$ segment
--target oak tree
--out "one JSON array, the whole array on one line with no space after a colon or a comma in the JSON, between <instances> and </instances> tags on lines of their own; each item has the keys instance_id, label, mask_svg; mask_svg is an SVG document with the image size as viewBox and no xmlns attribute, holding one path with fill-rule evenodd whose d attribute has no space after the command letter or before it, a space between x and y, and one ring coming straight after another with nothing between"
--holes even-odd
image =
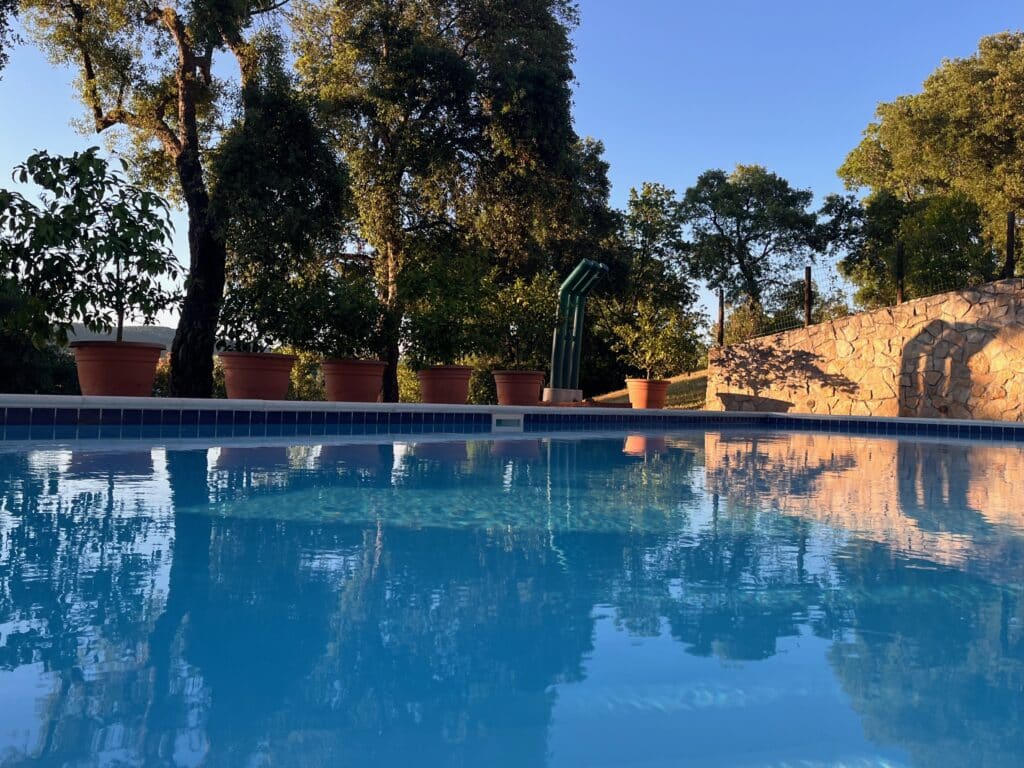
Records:
<instances>
[{"instance_id":1,"label":"oak tree","mask_svg":"<svg viewBox=\"0 0 1024 768\"><path fill-rule=\"evenodd\" d=\"M814 260L815 252L821 245L821 234L816 213L810 209L813 195L810 190L794 188L783 178L758 165L740 165L730 174L722 170L709 170L700 175L695 185L685 192L682 203L683 215L691 230L689 253L694 272L713 289L722 288L728 301L747 300L762 308L771 292L785 285L794 269Z\"/></svg>"},{"instance_id":2,"label":"oak tree","mask_svg":"<svg viewBox=\"0 0 1024 768\"><path fill-rule=\"evenodd\" d=\"M888 191L907 201L929 194L956 192L969 197L983 209L987 239L1004 247L1013 234L1013 220L1007 230L1007 217L1024 208L1024 114L1020 107L1020 95L1024 87L1024 32L1007 32L983 38L973 56L945 60L926 81L920 93L903 96L877 107L877 119L866 128L863 140L849 155L839 172L849 186ZM1002 271L1004 277L1012 277L1016 268L1016 250L1007 252Z\"/></svg>"},{"instance_id":3,"label":"oak tree","mask_svg":"<svg viewBox=\"0 0 1024 768\"><path fill-rule=\"evenodd\" d=\"M575 6L568 0L341 0L327 5L309 0L296 4L294 15L298 70L306 87L323 103L323 116L349 166L360 231L370 247L383 309L382 356L388 364L384 387L385 400L398 398L397 368L405 321L412 299L405 287L421 282L402 273L423 264L426 248L437 247L430 258L458 262L475 254L494 258L497 244L519 244L522 239L499 236L516 229L507 222L523 219L522 210L552 209L559 200L559 166L571 163L576 140L570 118L571 43L568 32L575 21ZM457 280L482 272L475 269L451 276ZM460 295L466 286L451 286Z\"/></svg>"},{"instance_id":4,"label":"oak tree","mask_svg":"<svg viewBox=\"0 0 1024 768\"><path fill-rule=\"evenodd\" d=\"M177 396L210 396L212 389L212 353L225 278L226 247L223 229L213 210L207 167L208 151L215 145L221 119L235 102L231 84L215 76L215 55L228 52L234 60L244 99L247 84L258 74L261 58L248 37L257 19L280 6L275 0L194 0L184 3L137 3L130 0L23 0L20 7L24 26L55 63L73 67L78 73L76 86L87 113L85 127L98 133L122 130L127 150L145 181L169 193L186 208L188 223L189 266L179 323L172 345L171 391Z\"/></svg>"}]
</instances>

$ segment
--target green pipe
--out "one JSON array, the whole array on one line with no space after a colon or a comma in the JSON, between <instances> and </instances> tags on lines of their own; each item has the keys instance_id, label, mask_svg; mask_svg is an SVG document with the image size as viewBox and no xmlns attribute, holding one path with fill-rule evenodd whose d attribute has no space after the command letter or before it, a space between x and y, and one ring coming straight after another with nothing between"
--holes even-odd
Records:
<instances>
[{"instance_id":1,"label":"green pipe","mask_svg":"<svg viewBox=\"0 0 1024 768\"><path fill-rule=\"evenodd\" d=\"M609 271L606 265L585 258L573 270L560 286L558 316L553 337L550 387L561 389L578 389L583 327L586 297L598 280Z\"/></svg>"}]
</instances>

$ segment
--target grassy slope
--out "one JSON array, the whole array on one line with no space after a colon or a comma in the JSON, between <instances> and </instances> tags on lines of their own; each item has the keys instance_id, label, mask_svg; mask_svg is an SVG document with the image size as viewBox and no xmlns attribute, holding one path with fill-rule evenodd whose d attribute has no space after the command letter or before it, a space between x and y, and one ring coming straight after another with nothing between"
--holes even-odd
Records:
<instances>
[{"instance_id":1,"label":"grassy slope","mask_svg":"<svg viewBox=\"0 0 1024 768\"><path fill-rule=\"evenodd\" d=\"M670 379L667 401L667 407L685 409L700 409L704 407L707 382L707 375L705 371L698 371L677 376ZM626 389L617 391L598 396L592 399L602 402L628 402Z\"/></svg>"}]
</instances>

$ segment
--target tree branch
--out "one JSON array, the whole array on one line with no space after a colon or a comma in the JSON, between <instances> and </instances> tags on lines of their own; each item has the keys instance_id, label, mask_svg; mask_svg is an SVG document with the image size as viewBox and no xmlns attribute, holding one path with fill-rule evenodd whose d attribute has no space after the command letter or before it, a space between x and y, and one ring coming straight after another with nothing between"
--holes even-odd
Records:
<instances>
[{"instance_id":1,"label":"tree branch","mask_svg":"<svg viewBox=\"0 0 1024 768\"><path fill-rule=\"evenodd\" d=\"M116 125L122 125L143 130L152 130L158 139L172 156L176 156L180 151L180 141L163 119L163 108L160 104L156 110L154 124L148 124L146 120L124 107L125 84L121 83L115 106L107 111L102 107L97 80L97 73L92 56L85 42L84 26L87 12L84 6L75 0L70 0L67 7L73 19L76 35L75 43L81 58L86 103L92 113L95 130L100 133Z\"/></svg>"}]
</instances>

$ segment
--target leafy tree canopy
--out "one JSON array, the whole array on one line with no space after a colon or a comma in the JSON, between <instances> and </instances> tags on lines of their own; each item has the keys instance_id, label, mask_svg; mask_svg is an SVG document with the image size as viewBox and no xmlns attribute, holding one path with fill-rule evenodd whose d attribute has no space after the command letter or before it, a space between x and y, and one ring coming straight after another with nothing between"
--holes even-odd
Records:
<instances>
[{"instance_id":1,"label":"leafy tree canopy","mask_svg":"<svg viewBox=\"0 0 1024 768\"><path fill-rule=\"evenodd\" d=\"M42 189L40 203L33 203L17 193L0 189L0 278L15 281L26 299L16 305L19 311L4 317L4 323L30 332L40 344L54 336L63 343L73 322L80 319L92 331L116 330L120 342L125 319L139 318L148 324L177 297L164 283L177 277L178 265L168 245L171 232L167 203L153 192L131 184L120 174L113 171L95 147L66 157L37 152L15 170L15 178L22 183L32 182Z\"/></svg>"},{"instance_id":2,"label":"leafy tree canopy","mask_svg":"<svg viewBox=\"0 0 1024 768\"><path fill-rule=\"evenodd\" d=\"M607 334L620 362L648 378L660 378L692 369L706 349L701 336L707 320L693 308L696 301L696 291L691 281L687 250L683 235L684 210L674 191L661 184L647 182L630 192L627 210L621 215L620 246L625 270L613 295L597 301L597 333Z\"/></svg>"},{"instance_id":3,"label":"leafy tree canopy","mask_svg":"<svg viewBox=\"0 0 1024 768\"><path fill-rule=\"evenodd\" d=\"M760 166L739 166L730 174L718 169L704 172L682 198L682 213L692 232L692 240L689 250L694 274L706 280L710 288L722 288L728 301L747 299L759 305L764 304L768 294L784 285L795 269L814 259L816 249L821 247L821 233L815 212L809 210L813 197L811 190L793 188L788 181Z\"/></svg>"},{"instance_id":4,"label":"leafy tree canopy","mask_svg":"<svg viewBox=\"0 0 1024 768\"><path fill-rule=\"evenodd\" d=\"M272 12L281 6L276 0L191 0L187 2L138 3L133 0L21 0L20 10L26 29L54 63L73 67L78 72L77 89L86 111L84 130L113 133L144 183L180 201L188 212L189 273L178 327L172 347L171 390L181 396L209 396L212 390L212 350L225 278L226 249L221 224L215 218L218 208L211 205L207 161L210 150L231 120L239 94L243 101L268 58L253 28L272 23ZM215 57L228 52L236 62L241 94L232 81L216 76Z\"/></svg>"},{"instance_id":5,"label":"leafy tree canopy","mask_svg":"<svg viewBox=\"0 0 1024 768\"><path fill-rule=\"evenodd\" d=\"M295 4L294 23L298 70L305 86L321 100L323 117L348 163L361 236L368 242L384 310L381 347L389 366L385 379L385 399L396 398L398 355L404 333L417 333L416 322L429 322L420 295L406 292L421 281L406 270L424 268L428 285L439 271L429 261L450 257L463 264L475 253L484 262L467 273L485 275L493 263L515 264L503 274L509 280L526 264L530 274L554 262L553 253L541 253L550 244L575 240L574 223L587 219L584 188L601 169L592 145L580 145L571 127L572 50L569 32L576 19L575 5L567 0L346 0L328 4L308 0ZM446 245L428 259L424 249L440 242ZM419 350L419 341L405 337Z\"/></svg>"},{"instance_id":6,"label":"leafy tree canopy","mask_svg":"<svg viewBox=\"0 0 1024 768\"><path fill-rule=\"evenodd\" d=\"M550 361L553 330L557 320L559 280L553 272L538 272L531 278L518 277L503 287L492 276L488 279L484 302L479 311L485 319L484 343L495 368L515 370L546 369Z\"/></svg>"},{"instance_id":7,"label":"leafy tree canopy","mask_svg":"<svg viewBox=\"0 0 1024 768\"><path fill-rule=\"evenodd\" d=\"M991 280L998 273L999 257L983 238L983 211L972 201L961 193L927 195L908 201L884 190L871 194L863 203L851 196L830 196L821 210L828 217L834 245L842 254L838 262L839 272L856 286L855 301L865 308L889 306L897 302L898 286L902 283L902 299L912 299Z\"/></svg>"},{"instance_id":8,"label":"leafy tree canopy","mask_svg":"<svg viewBox=\"0 0 1024 768\"><path fill-rule=\"evenodd\" d=\"M850 188L867 187L875 191L886 190L906 202L928 195L958 192L980 205L989 240L1005 245L1005 213L1024 209L1024 115L1020 108L1020 94L1024 86L1024 32L1002 33L981 39L977 52L970 57L946 60L925 82L921 93L899 97L891 102L878 104L876 121L867 126L862 142L852 151L838 172Z\"/></svg>"},{"instance_id":9,"label":"leafy tree canopy","mask_svg":"<svg viewBox=\"0 0 1024 768\"><path fill-rule=\"evenodd\" d=\"M16 36L12 28L12 22L17 12L19 0L0 0L0 78L9 59L8 49L16 41Z\"/></svg>"}]
</instances>

